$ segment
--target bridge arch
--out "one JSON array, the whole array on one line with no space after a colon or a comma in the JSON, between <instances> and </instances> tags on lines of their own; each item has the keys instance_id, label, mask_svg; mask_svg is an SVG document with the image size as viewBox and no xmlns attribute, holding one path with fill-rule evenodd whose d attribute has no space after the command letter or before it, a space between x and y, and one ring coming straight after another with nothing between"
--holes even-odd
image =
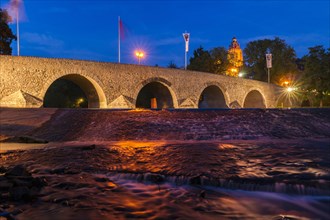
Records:
<instances>
[{"instance_id":1,"label":"bridge arch","mask_svg":"<svg viewBox=\"0 0 330 220\"><path fill-rule=\"evenodd\" d=\"M85 107L92 108L106 108L107 106L106 101L106 97L103 90L99 84L95 80L90 77L80 74L67 74L59 77L50 79L45 85L42 92L44 107L60 107L55 105L58 103L49 103L51 90L56 90L56 84L59 83L69 84L72 87L76 87L77 90L80 90L82 98L86 98L86 100L81 100L80 102L87 101L87 106ZM79 105L79 100L77 100L77 101ZM60 91L54 91L57 92L62 92ZM45 106L45 104L48 105L49 106Z\"/></svg>"},{"instance_id":2,"label":"bridge arch","mask_svg":"<svg viewBox=\"0 0 330 220\"><path fill-rule=\"evenodd\" d=\"M245 98L244 97L242 104L243 102L243 108L266 108L265 98L264 97L262 93L257 89L253 89L246 93Z\"/></svg>"},{"instance_id":3,"label":"bridge arch","mask_svg":"<svg viewBox=\"0 0 330 220\"><path fill-rule=\"evenodd\" d=\"M135 92L136 101L135 104L136 108L151 108L151 99L155 98L157 106L158 109L169 108L177 108L178 104L177 97L171 86L173 85L167 80L163 78L158 77L154 77L143 81L138 87L138 88Z\"/></svg>"},{"instance_id":4,"label":"bridge arch","mask_svg":"<svg viewBox=\"0 0 330 220\"><path fill-rule=\"evenodd\" d=\"M199 94L198 101L198 108L228 108L227 101L228 99L227 95L222 88L222 86L217 83L212 82L214 83L209 83L205 84L202 90Z\"/></svg>"}]
</instances>

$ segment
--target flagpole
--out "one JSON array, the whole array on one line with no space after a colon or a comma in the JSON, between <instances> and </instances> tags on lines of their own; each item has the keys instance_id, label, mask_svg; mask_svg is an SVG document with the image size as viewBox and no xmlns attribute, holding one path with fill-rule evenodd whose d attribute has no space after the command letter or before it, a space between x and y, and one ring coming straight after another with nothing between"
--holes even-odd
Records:
<instances>
[{"instance_id":1,"label":"flagpole","mask_svg":"<svg viewBox=\"0 0 330 220\"><path fill-rule=\"evenodd\" d=\"M17 55L20 56L20 41L19 26L19 10L17 7L16 12L16 18L17 34Z\"/></svg>"},{"instance_id":2,"label":"flagpole","mask_svg":"<svg viewBox=\"0 0 330 220\"><path fill-rule=\"evenodd\" d=\"M186 32L182 34L184 35L183 36L185 43L185 66L184 64L185 71L187 68L187 55L189 48L188 50L189 46L189 38L190 34Z\"/></svg>"},{"instance_id":3,"label":"flagpole","mask_svg":"<svg viewBox=\"0 0 330 220\"><path fill-rule=\"evenodd\" d=\"M185 71L187 68L187 52L186 48L187 46L185 44ZM187 44L187 43L186 42L186 44Z\"/></svg>"},{"instance_id":4,"label":"flagpole","mask_svg":"<svg viewBox=\"0 0 330 220\"><path fill-rule=\"evenodd\" d=\"M120 37L121 39L120 32L121 32L120 27L121 29L120 24L120 16L118 16L118 63L120 63L121 62L120 57Z\"/></svg>"}]
</instances>

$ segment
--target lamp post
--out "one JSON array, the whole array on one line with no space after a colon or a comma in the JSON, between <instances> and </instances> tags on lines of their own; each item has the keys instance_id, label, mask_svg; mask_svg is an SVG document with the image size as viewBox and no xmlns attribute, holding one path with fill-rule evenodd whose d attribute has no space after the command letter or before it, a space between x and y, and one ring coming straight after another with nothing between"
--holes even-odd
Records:
<instances>
[{"instance_id":1,"label":"lamp post","mask_svg":"<svg viewBox=\"0 0 330 220\"><path fill-rule=\"evenodd\" d=\"M138 64L140 65L141 59L142 58L144 57L144 53L141 51L136 51L135 54L137 56L138 60Z\"/></svg>"},{"instance_id":2,"label":"lamp post","mask_svg":"<svg viewBox=\"0 0 330 220\"><path fill-rule=\"evenodd\" d=\"M268 53L266 55L266 63L267 69L268 71L267 70L268 76L268 83L270 83L270 70L272 67L272 55L268 50Z\"/></svg>"}]
</instances>

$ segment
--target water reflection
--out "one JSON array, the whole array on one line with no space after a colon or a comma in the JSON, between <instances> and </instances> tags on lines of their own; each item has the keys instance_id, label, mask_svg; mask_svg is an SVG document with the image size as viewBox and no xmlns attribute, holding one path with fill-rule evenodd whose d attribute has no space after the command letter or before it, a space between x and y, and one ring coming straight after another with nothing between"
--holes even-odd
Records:
<instances>
[{"instance_id":1,"label":"water reflection","mask_svg":"<svg viewBox=\"0 0 330 220\"><path fill-rule=\"evenodd\" d=\"M329 219L330 189L329 178L328 145L320 145L313 143L294 144L290 143L224 143L201 141L133 141L99 142L92 143L80 142L56 143L51 147L21 152L11 152L0 154L3 163L7 166L17 163L26 164L33 175L46 178L48 184L42 193L40 205L33 209L27 209L20 215L20 219L32 219L36 216L43 218L49 215L56 216L60 215L65 219L73 214L80 219L116 219L134 218L151 219L283 219Z\"/></svg>"},{"instance_id":2,"label":"water reflection","mask_svg":"<svg viewBox=\"0 0 330 220\"><path fill-rule=\"evenodd\" d=\"M319 197L315 196L297 196L278 193L258 192L252 192L240 190L231 190L215 187L198 187L186 185L179 186L168 183L164 183L157 187L151 182L143 182L125 178L123 175L110 175L110 180L115 182L124 188L134 198L139 197L144 204L144 209L157 211L157 217L164 218L168 217L171 213L159 211L165 206L170 210L176 210L178 215L183 219L329 219L328 205L330 197L326 196ZM123 204L129 207L131 202ZM200 197L202 191L204 196ZM159 201L155 203L150 201Z\"/></svg>"}]
</instances>

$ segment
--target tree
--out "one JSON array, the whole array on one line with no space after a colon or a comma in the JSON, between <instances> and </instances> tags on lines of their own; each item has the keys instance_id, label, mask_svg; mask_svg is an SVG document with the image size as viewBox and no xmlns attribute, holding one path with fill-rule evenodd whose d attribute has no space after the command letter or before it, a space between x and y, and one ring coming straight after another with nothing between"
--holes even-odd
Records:
<instances>
[{"instance_id":1,"label":"tree","mask_svg":"<svg viewBox=\"0 0 330 220\"><path fill-rule=\"evenodd\" d=\"M178 69L178 66L172 61L171 60L167 67L169 68Z\"/></svg>"},{"instance_id":2,"label":"tree","mask_svg":"<svg viewBox=\"0 0 330 220\"><path fill-rule=\"evenodd\" d=\"M296 63L296 55L294 49L290 46L285 43L285 41L277 37L273 40L269 39L260 40L249 42L244 50L245 57L244 58L247 66L248 74L253 74L253 79L267 82L268 77L266 65L266 59L265 55L269 50L272 54L272 63L271 74L270 78L272 83L281 84L280 80L288 74L292 75L297 73L298 69Z\"/></svg>"},{"instance_id":3,"label":"tree","mask_svg":"<svg viewBox=\"0 0 330 220\"><path fill-rule=\"evenodd\" d=\"M213 60L210 53L209 52L204 50L202 46L201 45L198 49L193 51L194 56L188 61L190 61L188 67L187 65L187 69L192 70L200 71L204 72L208 72L213 73L214 71L214 67Z\"/></svg>"},{"instance_id":4,"label":"tree","mask_svg":"<svg viewBox=\"0 0 330 220\"><path fill-rule=\"evenodd\" d=\"M319 105L321 108L324 104L329 105L330 93L330 47L327 51L321 46L317 46L309 48L309 54L303 57L303 59L305 62L303 78L303 88L306 92L309 97L315 100L319 101Z\"/></svg>"},{"instance_id":5,"label":"tree","mask_svg":"<svg viewBox=\"0 0 330 220\"><path fill-rule=\"evenodd\" d=\"M12 32L12 31L8 25L8 24L11 20L11 18L6 10L2 10L0 7L0 54L7 55L11 55L12 53L12 49L10 46L12 42L12 40L16 40L17 39L15 35Z\"/></svg>"},{"instance_id":6,"label":"tree","mask_svg":"<svg viewBox=\"0 0 330 220\"><path fill-rule=\"evenodd\" d=\"M225 75L228 68L229 63L227 59L227 52L226 48L222 47L216 47L211 50L210 53L213 64L214 65L212 69L213 69L214 73L218 74L222 74Z\"/></svg>"}]
</instances>

